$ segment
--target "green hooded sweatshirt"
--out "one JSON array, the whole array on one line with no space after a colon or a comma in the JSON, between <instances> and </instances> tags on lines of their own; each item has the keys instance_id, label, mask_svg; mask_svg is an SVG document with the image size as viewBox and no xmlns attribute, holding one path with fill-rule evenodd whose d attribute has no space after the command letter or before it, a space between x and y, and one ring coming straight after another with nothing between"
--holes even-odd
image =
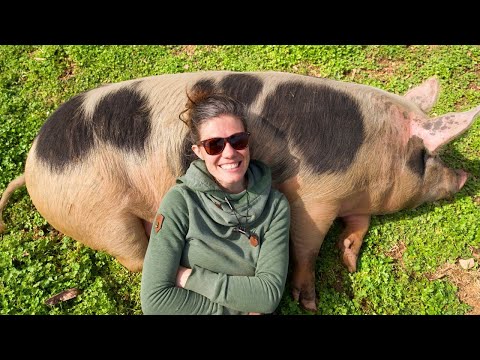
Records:
<instances>
[{"instance_id":1,"label":"green hooded sweatshirt","mask_svg":"<svg viewBox=\"0 0 480 360\"><path fill-rule=\"evenodd\" d=\"M222 191L209 173L203 160L194 160L185 175L177 179L177 184L170 189L162 200L152 229L143 267L141 286L141 305L144 314L245 314L249 312L272 313L279 304L285 287L289 257L290 206L287 200L281 192L271 188L271 173L269 168L260 161L251 160L247 171L248 189L238 194L227 194ZM180 265L193 269L183 289L175 286L177 270ZM245 226L248 208L247 230L257 235L258 244L246 235L234 230L238 226Z\"/></svg>"}]
</instances>

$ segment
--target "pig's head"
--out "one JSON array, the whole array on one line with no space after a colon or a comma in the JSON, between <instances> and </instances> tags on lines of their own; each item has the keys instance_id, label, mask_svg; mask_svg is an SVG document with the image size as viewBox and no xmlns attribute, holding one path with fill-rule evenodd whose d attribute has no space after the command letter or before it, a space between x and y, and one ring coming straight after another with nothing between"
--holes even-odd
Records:
<instances>
[{"instance_id":1,"label":"pig's head","mask_svg":"<svg viewBox=\"0 0 480 360\"><path fill-rule=\"evenodd\" d=\"M404 176L410 177L412 186L409 190L413 196L410 200L406 207L415 207L426 202L434 201L451 197L461 189L467 180L467 174L465 171L452 169L445 165L436 152L430 152L424 145L424 141L415 135L410 140L408 144L408 167L411 174L404 174Z\"/></svg>"},{"instance_id":2,"label":"pig's head","mask_svg":"<svg viewBox=\"0 0 480 360\"><path fill-rule=\"evenodd\" d=\"M403 173L408 178L406 188L402 189L410 194L408 202L404 206L412 208L424 203L451 197L461 189L467 180L467 173L462 170L455 170L447 167L438 156L438 150L444 145L461 135L472 125L475 118L480 115L480 106L466 112L458 113L450 113L433 118L428 118L426 114L433 106L438 98L439 88L438 80L431 78L419 86L414 88L405 94L405 98L420 110L410 112L408 118L408 135L406 139L406 163L408 170Z\"/></svg>"}]
</instances>

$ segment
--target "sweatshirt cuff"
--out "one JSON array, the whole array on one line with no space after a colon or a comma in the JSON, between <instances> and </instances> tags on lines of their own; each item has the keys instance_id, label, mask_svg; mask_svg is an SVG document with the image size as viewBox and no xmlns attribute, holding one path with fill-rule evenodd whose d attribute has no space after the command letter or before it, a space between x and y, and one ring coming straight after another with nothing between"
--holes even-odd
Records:
<instances>
[{"instance_id":1,"label":"sweatshirt cuff","mask_svg":"<svg viewBox=\"0 0 480 360\"><path fill-rule=\"evenodd\" d=\"M212 301L216 302L220 294L221 289L222 278L226 278L226 274L219 274L203 268L196 266L194 266L190 275L187 280L184 288L193 291L202 295L206 297Z\"/></svg>"}]
</instances>

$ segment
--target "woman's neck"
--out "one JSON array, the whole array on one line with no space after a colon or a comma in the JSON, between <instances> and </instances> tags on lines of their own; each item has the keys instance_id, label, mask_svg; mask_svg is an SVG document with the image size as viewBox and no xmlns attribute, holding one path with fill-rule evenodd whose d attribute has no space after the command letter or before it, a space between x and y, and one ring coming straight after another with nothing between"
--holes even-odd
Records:
<instances>
[{"instance_id":1,"label":"woman's neck","mask_svg":"<svg viewBox=\"0 0 480 360\"><path fill-rule=\"evenodd\" d=\"M226 187L222 186L215 178L215 181L222 191L232 194L237 194L245 190L246 190L248 183L246 175L243 180L240 182L230 185L232 186Z\"/></svg>"}]
</instances>

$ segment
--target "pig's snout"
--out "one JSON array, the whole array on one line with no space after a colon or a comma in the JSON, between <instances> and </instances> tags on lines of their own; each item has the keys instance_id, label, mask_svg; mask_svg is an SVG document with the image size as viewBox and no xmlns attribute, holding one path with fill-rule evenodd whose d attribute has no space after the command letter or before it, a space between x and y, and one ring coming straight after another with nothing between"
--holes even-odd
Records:
<instances>
[{"instance_id":1,"label":"pig's snout","mask_svg":"<svg viewBox=\"0 0 480 360\"><path fill-rule=\"evenodd\" d=\"M455 170L455 172L457 175L457 180L458 190L459 190L463 187L466 182L468 177L468 173L462 170Z\"/></svg>"}]
</instances>

